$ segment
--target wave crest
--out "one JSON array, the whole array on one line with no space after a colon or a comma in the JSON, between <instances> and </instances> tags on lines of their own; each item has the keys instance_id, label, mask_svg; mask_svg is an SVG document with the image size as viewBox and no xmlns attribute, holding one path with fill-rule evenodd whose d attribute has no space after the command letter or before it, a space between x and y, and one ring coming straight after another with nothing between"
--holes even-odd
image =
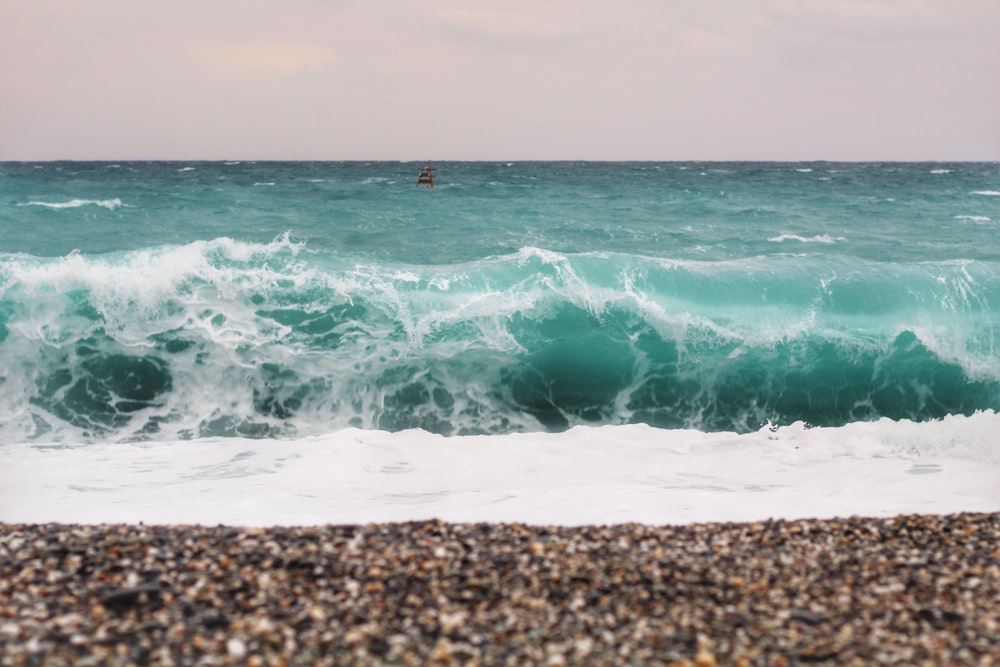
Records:
<instances>
[{"instance_id":1,"label":"wave crest","mask_svg":"<svg viewBox=\"0 0 1000 667\"><path fill-rule=\"evenodd\" d=\"M19 203L18 206L39 206L54 209L69 209L92 205L112 210L122 206L125 206L119 198L100 200L76 199L64 202L54 202L34 201Z\"/></svg>"},{"instance_id":2,"label":"wave crest","mask_svg":"<svg viewBox=\"0 0 1000 667\"><path fill-rule=\"evenodd\" d=\"M11 440L191 438L215 436L293 437L353 426L394 431L416 428L447 434L562 430L581 424L645 423L663 427L750 432L766 423L830 425L882 418L923 420L1000 408L1000 331L993 314L1000 311L1000 267L984 261L881 265L843 257L794 255L715 262L667 260L609 253L570 254L535 248L458 265L412 266L310 250L286 234L265 245L225 239L92 257L76 253L60 259L0 255L0 366L20 369L0 383L0 437Z\"/></svg>"}]
</instances>

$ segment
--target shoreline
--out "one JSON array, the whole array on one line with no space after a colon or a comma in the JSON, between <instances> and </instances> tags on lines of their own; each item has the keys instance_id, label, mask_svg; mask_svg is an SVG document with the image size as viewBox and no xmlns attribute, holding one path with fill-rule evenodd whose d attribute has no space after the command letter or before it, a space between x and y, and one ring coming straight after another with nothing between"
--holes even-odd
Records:
<instances>
[{"instance_id":1,"label":"shoreline","mask_svg":"<svg viewBox=\"0 0 1000 667\"><path fill-rule=\"evenodd\" d=\"M380 524L258 528L124 524L0 524L0 664L208 664L223 665L320 664L685 664L689 665L900 664L1000 665L1000 512L673 525L542 526L498 523L460 524L431 521Z\"/></svg>"}]
</instances>

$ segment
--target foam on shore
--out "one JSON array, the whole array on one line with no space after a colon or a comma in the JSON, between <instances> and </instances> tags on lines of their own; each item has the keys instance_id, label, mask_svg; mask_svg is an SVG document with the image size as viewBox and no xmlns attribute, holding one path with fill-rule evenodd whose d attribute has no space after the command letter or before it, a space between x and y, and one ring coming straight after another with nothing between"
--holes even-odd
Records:
<instances>
[{"instance_id":1,"label":"foam on shore","mask_svg":"<svg viewBox=\"0 0 1000 667\"><path fill-rule=\"evenodd\" d=\"M401 521L431 519L573 525L638 522L650 524L906 514L1000 510L1000 462L995 438L1000 416L992 412L922 423L900 421L859 422L836 428L808 428L801 424L744 434L657 429L641 425L573 428L567 432L448 437L412 430L394 433L353 429L295 440L214 439L174 442L115 443L73 446L16 444L0 447L0 521L90 523L119 522L227 524L256 526Z\"/></svg>"}]
</instances>

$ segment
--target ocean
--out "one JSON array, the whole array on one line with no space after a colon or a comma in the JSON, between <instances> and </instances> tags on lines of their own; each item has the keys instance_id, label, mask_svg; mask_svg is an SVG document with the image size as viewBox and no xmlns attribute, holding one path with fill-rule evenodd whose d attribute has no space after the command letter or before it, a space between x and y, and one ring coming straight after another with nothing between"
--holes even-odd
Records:
<instances>
[{"instance_id":1,"label":"ocean","mask_svg":"<svg viewBox=\"0 0 1000 667\"><path fill-rule=\"evenodd\" d=\"M652 523L1000 510L1000 163L435 162L435 187L417 186L418 162L0 162L0 521L228 523L250 525L369 522L420 519L576 524L639 521Z\"/></svg>"}]
</instances>

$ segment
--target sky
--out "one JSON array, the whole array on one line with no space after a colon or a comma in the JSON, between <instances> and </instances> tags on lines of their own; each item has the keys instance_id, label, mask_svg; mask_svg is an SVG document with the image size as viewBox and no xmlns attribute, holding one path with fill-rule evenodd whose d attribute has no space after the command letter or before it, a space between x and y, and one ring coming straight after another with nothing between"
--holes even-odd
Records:
<instances>
[{"instance_id":1,"label":"sky","mask_svg":"<svg viewBox=\"0 0 1000 667\"><path fill-rule=\"evenodd\" d=\"M0 0L0 160L252 159L393 160L1000 160L1000 0L178 0Z\"/></svg>"}]
</instances>

